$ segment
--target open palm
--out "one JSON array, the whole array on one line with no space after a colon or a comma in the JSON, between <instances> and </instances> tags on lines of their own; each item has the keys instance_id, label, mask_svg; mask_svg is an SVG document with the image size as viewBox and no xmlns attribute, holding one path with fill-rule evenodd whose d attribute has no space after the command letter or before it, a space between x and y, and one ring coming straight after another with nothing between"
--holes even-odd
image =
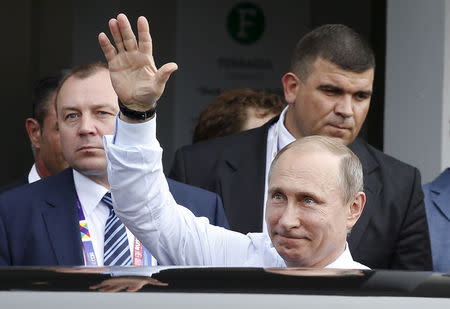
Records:
<instances>
[{"instance_id":1,"label":"open palm","mask_svg":"<svg viewBox=\"0 0 450 309\"><path fill-rule=\"evenodd\" d=\"M158 70L155 65L152 53L152 43L147 20L143 17L138 17L138 37L139 41L137 41L127 17L123 14L119 14L116 19L109 20L109 26L115 45L113 46L104 32L99 35L99 42L103 52L108 62L112 84L121 102L131 109L143 111L152 108L163 93L166 83L171 74L178 68L175 63L167 63Z\"/></svg>"}]
</instances>

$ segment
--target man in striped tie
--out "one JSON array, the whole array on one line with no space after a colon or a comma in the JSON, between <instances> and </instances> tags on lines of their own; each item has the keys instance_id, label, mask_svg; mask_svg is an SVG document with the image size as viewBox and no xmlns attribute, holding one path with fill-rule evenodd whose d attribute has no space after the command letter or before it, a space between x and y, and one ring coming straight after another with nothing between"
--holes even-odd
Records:
<instances>
[{"instance_id":1,"label":"man in striped tie","mask_svg":"<svg viewBox=\"0 0 450 309\"><path fill-rule=\"evenodd\" d=\"M74 69L62 82L56 98L56 106L62 149L65 158L73 169L73 176L77 197L76 203L79 222L83 256L86 265L119 265L124 266L132 264L131 252L135 248L128 245L136 240L132 235L128 235L124 226L112 210L112 202L109 193L109 184L105 172L106 167L105 156L102 144L102 136L114 130L116 116L118 112L117 97L108 78L109 72L106 66L100 63L93 63ZM151 256L146 263L151 265Z\"/></svg>"},{"instance_id":2,"label":"man in striped tie","mask_svg":"<svg viewBox=\"0 0 450 309\"><path fill-rule=\"evenodd\" d=\"M59 174L0 195L0 265L94 265L99 266L106 265L155 265L156 261L135 237L126 229L113 210L106 169L107 165L102 140L103 135L113 133L119 108L117 96L112 86L108 67L102 63L89 63L73 69L62 81L59 87L56 99L56 108L63 155L71 167ZM180 199L180 203L188 203L195 215L208 217L213 224L227 226L223 208L217 195L203 190L169 180L172 193Z\"/></svg>"}]
</instances>

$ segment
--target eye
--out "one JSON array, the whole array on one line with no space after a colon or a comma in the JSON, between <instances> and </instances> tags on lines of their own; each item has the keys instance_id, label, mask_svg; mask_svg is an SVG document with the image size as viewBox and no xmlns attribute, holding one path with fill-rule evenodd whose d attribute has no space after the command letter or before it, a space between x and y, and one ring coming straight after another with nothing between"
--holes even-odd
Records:
<instances>
[{"instance_id":1,"label":"eye","mask_svg":"<svg viewBox=\"0 0 450 309\"><path fill-rule=\"evenodd\" d=\"M343 90L341 88L330 85L323 85L318 88L323 92L328 95L339 95L343 93Z\"/></svg>"},{"instance_id":2,"label":"eye","mask_svg":"<svg viewBox=\"0 0 450 309\"><path fill-rule=\"evenodd\" d=\"M371 96L371 94L366 92L358 92L356 93L355 93L354 97L359 101L363 101L370 98Z\"/></svg>"},{"instance_id":3,"label":"eye","mask_svg":"<svg viewBox=\"0 0 450 309\"><path fill-rule=\"evenodd\" d=\"M313 198L309 197L305 197L303 200L304 204L306 205L310 205L315 204L315 200Z\"/></svg>"},{"instance_id":4,"label":"eye","mask_svg":"<svg viewBox=\"0 0 450 309\"><path fill-rule=\"evenodd\" d=\"M284 200L284 195L278 192L276 192L272 194L272 199L276 201L280 201Z\"/></svg>"},{"instance_id":5,"label":"eye","mask_svg":"<svg viewBox=\"0 0 450 309\"><path fill-rule=\"evenodd\" d=\"M78 117L78 114L74 113L70 113L66 115L65 118L66 119L74 119Z\"/></svg>"}]
</instances>

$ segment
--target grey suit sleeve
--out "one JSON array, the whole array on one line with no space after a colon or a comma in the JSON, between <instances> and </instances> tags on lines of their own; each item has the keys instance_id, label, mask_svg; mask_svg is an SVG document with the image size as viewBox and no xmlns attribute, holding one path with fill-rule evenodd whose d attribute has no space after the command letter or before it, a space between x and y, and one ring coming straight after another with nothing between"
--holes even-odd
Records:
<instances>
[{"instance_id":1,"label":"grey suit sleeve","mask_svg":"<svg viewBox=\"0 0 450 309\"><path fill-rule=\"evenodd\" d=\"M419 171L415 168L411 196L410 194L407 212L405 218L401 224L401 230L392 261L391 269L397 269L422 270L432 270L432 261L429 234L424 202L424 197L421 186L421 179Z\"/></svg>"}]
</instances>

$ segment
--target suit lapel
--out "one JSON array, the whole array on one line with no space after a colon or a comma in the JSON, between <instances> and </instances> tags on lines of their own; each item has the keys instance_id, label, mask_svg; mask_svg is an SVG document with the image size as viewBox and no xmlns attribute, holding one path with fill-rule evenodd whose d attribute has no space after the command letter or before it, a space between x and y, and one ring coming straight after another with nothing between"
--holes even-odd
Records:
<instances>
[{"instance_id":1,"label":"suit lapel","mask_svg":"<svg viewBox=\"0 0 450 309\"><path fill-rule=\"evenodd\" d=\"M450 181L450 169L448 169L434 181L432 183L430 186L430 197L433 203L440 211L446 218L446 219L450 221L450 205L448 204L450 200L450 186L447 185Z\"/></svg>"},{"instance_id":2,"label":"suit lapel","mask_svg":"<svg viewBox=\"0 0 450 309\"><path fill-rule=\"evenodd\" d=\"M59 265L84 265L81 248L81 239L80 237L78 215L76 205L77 197L73 177L72 169L68 169L48 180L48 190L45 197L45 205L43 206L42 213L48 233L49 238L57 260Z\"/></svg>"},{"instance_id":3,"label":"suit lapel","mask_svg":"<svg viewBox=\"0 0 450 309\"><path fill-rule=\"evenodd\" d=\"M277 122L278 116L259 128L241 134L240 144L231 149L225 154L222 163L218 186L222 195L224 205L228 205L228 209L225 210L231 229L237 231L244 233L262 231L265 178L267 138L268 131L271 125Z\"/></svg>"},{"instance_id":4,"label":"suit lapel","mask_svg":"<svg viewBox=\"0 0 450 309\"><path fill-rule=\"evenodd\" d=\"M381 193L383 189L383 185L379 179L376 172L379 166L378 162L373 157L368 150L367 145L365 142L358 138L348 147L358 156L362 164L364 177L364 189L367 198L364 210L360 218L353 228L348 240L350 248L353 252L357 248L366 229L372 217L372 215L376 207L382 203L381 197Z\"/></svg>"}]
</instances>

